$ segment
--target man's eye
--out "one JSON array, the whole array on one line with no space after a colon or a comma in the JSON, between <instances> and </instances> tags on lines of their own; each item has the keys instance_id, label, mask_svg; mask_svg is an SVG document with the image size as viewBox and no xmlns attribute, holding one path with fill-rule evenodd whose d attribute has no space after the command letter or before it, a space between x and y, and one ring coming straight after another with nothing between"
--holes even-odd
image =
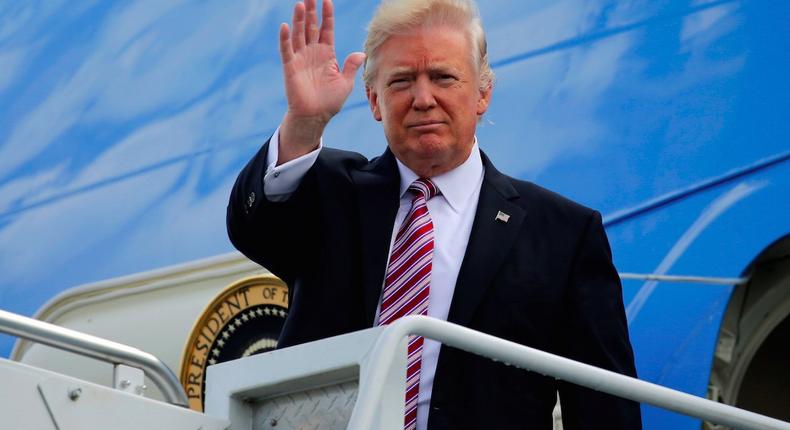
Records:
<instances>
[{"instance_id":1,"label":"man's eye","mask_svg":"<svg viewBox=\"0 0 790 430\"><path fill-rule=\"evenodd\" d=\"M399 79L394 79L390 81L389 86L391 87L400 88L408 86L409 82L407 79L403 78L397 78Z\"/></svg>"},{"instance_id":2,"label":"man's eye","mask_svg":"<svg viewBox=\"0 0 790 430\"><path fill-rule=\"evenodd\" d=\"M439 82L448 83L454 82L456 80L455 76L447 74L443 75L441 75L437 77L437 79Z\"/></svg>"}]
</instances>

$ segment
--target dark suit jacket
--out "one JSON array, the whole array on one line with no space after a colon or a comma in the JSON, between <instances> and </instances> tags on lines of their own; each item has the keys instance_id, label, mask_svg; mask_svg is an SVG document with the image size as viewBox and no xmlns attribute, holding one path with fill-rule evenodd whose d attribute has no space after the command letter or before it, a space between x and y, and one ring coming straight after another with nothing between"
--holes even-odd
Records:
<instances>
[{"instance_id":1,"label":"dark suit jacket","mask_svg":"<svg viewBox=\"0 0 790 430\"><path fill-rule=\"evenodd\" d=\"M498 172L483 154L485 172L475 219L451 304L447 321L634 377L635 371L618 276L612 264L610 249L598 213L530 183L513 179ZM399 175L394 157L389 150L370 162L359 154L325 148L296 191L286 202L268 202L262 189L268 142L238 176L228 207L228 230L231 241L242 252L291 285L290 313L281 335L279 348L372 327L382 285L394 220L399 206ZM638 404L511 367L452 348L442 346L434 382L429 419L429 429L552 429L551 413L559 390L565 429L640 429L641 425ZM494 220L499 210L511 216L507 223Z\"/></svg>"}]
</instances>

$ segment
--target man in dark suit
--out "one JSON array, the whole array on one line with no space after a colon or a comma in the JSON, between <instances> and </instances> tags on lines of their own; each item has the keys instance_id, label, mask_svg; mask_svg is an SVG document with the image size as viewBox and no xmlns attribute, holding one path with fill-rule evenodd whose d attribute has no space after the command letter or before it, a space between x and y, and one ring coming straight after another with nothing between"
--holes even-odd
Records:
<instances>
[{"instance_id":1,"label":"man in dark suit","mask_svg":"<svg viewBox=\"0 0 790 430\"><path fill-rule=\"evenodd\" d=\"M277 132L242 171L234 187L228 207L228 230L235 247L291 285L290 313L278 345L284 347L388 323L393 318L412 313L434 316L500 337L628 375L635 375L619 283L599 214L530 183L513 179L498 172L477 146L475 127L491 100L493 74L488 66L484 35L474 5L468 0L394 0L383 3L370 25L364 53L351 53L340 70L334 55L332 4L324 0L320 28L315 0L296 5L292 27L282 24L279 38L289 108ZM640 429L639 405L508 366L417 338L409 369L405 428L429 429L482 428L552 428L551 412L559 391L565 429ZM338 112L350 92L356 70L365 62L366 90L374 118L382 123L389 148L372 162L356 153L322 148L320 137L328 121Z\"/></svg>"}]
</instances>

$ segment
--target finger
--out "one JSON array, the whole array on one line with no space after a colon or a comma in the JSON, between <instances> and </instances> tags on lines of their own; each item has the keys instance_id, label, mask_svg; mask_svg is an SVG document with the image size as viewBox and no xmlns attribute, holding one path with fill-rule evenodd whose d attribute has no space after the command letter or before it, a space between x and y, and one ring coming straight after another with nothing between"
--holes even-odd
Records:
<instances>
[{"instance_id":1,"label":"finger","mask_svg":"<svg viewBox=\"0 0 790 430\"><path fill-rule=\"evenodd\" d=\"M322 19L319 42L333 46L334 44L334 23L333 6L331 0L323 0L322 7Z\"/></svg>"},{"instance_id":2,"label":"finger","mask_svg":"<svg viewBox=\"0 0 790 430\"><path fill-rule=\"evenodd\" d=\"M295 52L301 50L305 45L305 5L301 2L299 2L295 5L294 10L293 21L291 38L293 51Z\"/></svg>"},{"instance_id":3,"label":"finger","mask_svg":"<svg viewBox=\"0 0 790 430\"><path fill-rule=\"evenodd\" d=\"M365 54L361 52L355 52L347 56L344 62L342 73L344 77L348 80L354 80L356 72L364 62L365 58Z\"/></svg>"},{"instance_id":4,"label":"finger","mask_svg":"<svg viewBox=\"0 0 790 430\"><path fill-rule=\"evenodd\" d=\"M293 58L293 50L291 44L291 39L290 30L287 23L283 23L280 25L279 38L279 43L280 53L283 64L289 63Z\"/></svg>"},{"instance_id":5,"label":"finger","mask_svg":"<svg viewBox=\"0 0 790 430\"><path fill-rule=\"evenodd\" d=\"M319 32L318 21L317 4L317 0L305 0L306 12L306 44L314 43L318 41Z\"/></svg>"}]
</instances>

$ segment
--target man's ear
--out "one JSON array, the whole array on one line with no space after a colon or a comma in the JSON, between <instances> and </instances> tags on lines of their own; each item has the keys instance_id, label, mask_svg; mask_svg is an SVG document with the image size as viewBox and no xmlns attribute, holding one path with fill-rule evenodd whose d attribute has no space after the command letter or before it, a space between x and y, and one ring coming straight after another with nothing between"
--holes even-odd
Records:
<instances>
[{"instance_id":1,"label":"man's ear","mask_svg":"<svg viewBox=\"0 0 790 430\"><path fill-rule=\"evenodd\" d=\"M487 110L491 100L493 88L494 86L490 85L485 88L480 90L480 96L477 103L477 115L482 116Z\"/></svg>"},{"instance_id":2,"label":"man's ear","mask_svg":"<svg viewBox=\"0 0 790 430\"><path fill-rule=\"evenodd\" d=\"M378 104L378 95L376 91L369 86L366 86L366 94L369 104L371 110L373 114L374 119L377 121L381 121L382 119L381 113Z\"/></svg>"}]
</instances>

